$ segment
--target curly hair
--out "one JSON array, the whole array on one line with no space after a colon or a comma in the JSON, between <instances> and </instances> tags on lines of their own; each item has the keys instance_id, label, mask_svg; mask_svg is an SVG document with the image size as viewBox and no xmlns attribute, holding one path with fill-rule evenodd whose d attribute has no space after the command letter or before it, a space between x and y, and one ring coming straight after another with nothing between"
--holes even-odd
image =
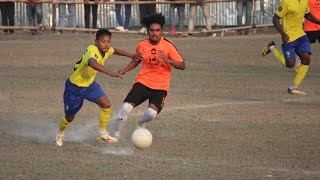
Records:
<instances>
[{"instance_id":1,"label":"curly hair","mask_svg":"<svg viewBox=\"0 0 320 180\"><path fill-rule=\"evenodd\" d=\"M154 14L150 16L144 17L142 21L143 24L146 25L147 29L149 29L150 25L155 23L160 25L162 29L163 27L163 26L165 23L165 18L161 13L157 13L155 14Z\"/></svg>"}]
</instances>

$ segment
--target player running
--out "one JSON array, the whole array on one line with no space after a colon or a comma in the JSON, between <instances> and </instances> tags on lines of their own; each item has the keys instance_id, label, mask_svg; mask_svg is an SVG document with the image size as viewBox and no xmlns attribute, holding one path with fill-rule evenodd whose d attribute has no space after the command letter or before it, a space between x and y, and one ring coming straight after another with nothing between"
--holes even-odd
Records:
<instances>
[{"instance_id":1,"label":"player running","mask_svg":"<svg viewBox=\"0 0 320 180\"><path fill-rule=\"evenodd\" d=\"M138 43L136 50L137 53L142 55L143 59L141 60L132 60L130 64L125 68L118 71L123 75L136 67L142 62L142 66L140 71L136 78L136 83L135 83L125 99L123 105L119 111L116 120L114 128L114 136L119 138L121 129L123 128L124 124L133 108L139 105L149 99L149 103L148 107L142 116L137 122L138 127L144 127L146 122L151 121L162 109L165 103L167 96L167 92L169 88L171 72L172 67L176 69L183 70L185 69L185 62L183 58L179 53L173 43L163 37L163 26L165 22L165 17L160 14L156 14L151 16L150 16L143 19L143 24L146 25L149 38Z\"/></svg>"},{"instance_id":2,"label":"player running","mask_svg":"<svg viewBox=\"0 0 320 180\"><path fill-rule=\"evenodd\" d=\"M317 24L320 24L319 20L313 16L308 5L308 1L306 0L293 1L285 0L281 0L280 5L273 18L273 23L275 27L282 36L282 49L283 53L275 48L274 42L270 42L263 50L262 55L264 56L272 51L279 62L286 65L286 67L291 68L296 65L296 75L292 83L288 88L287 92L291 94L306 94L305 92L297 90L299 85L300 85L306 74L308 70L310 62L311 47L307 36L302 27L304 18L305 18ZM297 54L301 60L301 65L297 66L296 61L295 54ZM280 19L282 19L282 24L280 24Z\"/></svg>"},{"instance_id":3,"label":"player running","mask_svg":"<svg viewBox=\"0 0 320 180\"><path fill-rule=\"evenodd\" d=\"M95 45L89 45L78 62L75 65L73 71L70 76L66 81L63 99L64 99L64 106L65 116L62 117L58 126L59 130L56 136L55 144L62 147L64 139L64 134L65 130L74 119L76 114L81 108L85 99L95 103L101 108L100 113L100 118L98 139L108 142L116 142L117 139L109 135L106 129L109 120L111 108L111 102L103 91L99 84L95 82L95 77L97 72L101 72L112 77L118 77L122 78L122 74L109 71L103 66L108 57L112 55L112 54L129 57L136 60L136 59L141 58L136 54L131 54L125 51L111 47L111 34L109 30L105 29L101 29L97 31L96 36Z\"/></svg>"}]
</instances>

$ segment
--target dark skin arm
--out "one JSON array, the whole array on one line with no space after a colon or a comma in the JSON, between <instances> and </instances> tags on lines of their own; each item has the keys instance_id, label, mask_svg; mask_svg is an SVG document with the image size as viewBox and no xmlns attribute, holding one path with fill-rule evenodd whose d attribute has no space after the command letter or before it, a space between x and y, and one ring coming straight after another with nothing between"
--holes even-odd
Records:
<instances>
[{"instance_id":1,"label":"dark skin arm","mask_svg":"<svg viewBox=\"0 0 320 180\"><path fill-rule=\"evenodd\" d=\"M114 48L114 53L115 55L124 56L131 58L133 60L139 61L142 57L141 54L132 54L120 49Z\"/></svg>"},{"instance_id":2,"label":"dark skin arm","mask_svg":"<svg viewBox=\"0 0 320 180\"><path fill-rule=\"evenodd\" d=\"M122 74L113 72L110 71L103 66L98 63L95 59L91 59L93 60L90 60L90 67L98 71L108 75L112 77L118 77L122 78Z\"/></svg>"},{"instance_id":3,"label":"dark skin arm","mask_svg":"<svg viewBox=\"0 0 320 180\"><path fill-rule=\"evenodd\" d=\"M315 17L310 13L309 13L305 15L305 18L316 24L319 24L320 26L320 20Z\"/></svg>"},{"instance_id":4,"label":"dark skin arm","mask_svg":"<svg viewBox=\"0 0 320 180\"><path fill-rule=\"evenodd\" d=\"M160 52L159 56L160 60L161 60L171 65L176 69L183 70L185 69L185 62L183 61L181 62L177 62L170 59L165 56L163 52ZM141 56L139 53L139 58L133 59L127 67L118 71L119 73L124 74L130 71L138 66L141 62Z\"/></svg>"},{"instance_id":5,"label":"dark skin arm","mask_svg":"<svg viewBox=\"0 0 320 180\"><path fill-rule=\"evenodd\" d=\"M118 72L123 75L128 72L137 67L141 62L141 60L132 60L129 65L125 68L119 70Z\"/></svg>"},{"instance_id":6,"label":"dark skin arm","mask_svg":"<svg viewBox=\"0 0 320 180\"><path fill-rule=\"evenodd\" d=\"M280 18L279 16L275 14L273 18L273 22L274 26L281 35L282 39L282 41L284 44L288 42L289 40L289 36L284 32L281 24L280 23Z\"/></svg>"},{"instance_id":7,"label":"dark skin arm","mask_svg":"<svg viewBox=\"0 0 320 180\"><path fill-rule=\"evenodd\" d=\"M160 60L162 60L167 63L174 67L175 69L184 70L185 68L185 63L184 61L180 62L177 62L170 59L166 57L164 53L162 52L160 52L159 56Z\"/></svg>"}]
</instances>

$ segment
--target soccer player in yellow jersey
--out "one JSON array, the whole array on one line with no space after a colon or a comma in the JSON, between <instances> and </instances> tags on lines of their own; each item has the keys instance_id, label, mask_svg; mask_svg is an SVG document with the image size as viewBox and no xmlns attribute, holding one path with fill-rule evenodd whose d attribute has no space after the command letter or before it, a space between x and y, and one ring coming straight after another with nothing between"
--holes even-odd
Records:
<instances>
[{"instance_id":1,"label":"soccer player in yellow jersey","mask_svg":"<svg viewBox=\"0 0 320 180\"><path fill-rule=\"evenodd\" d=\"M105 29L99 29L96 34L95 45L89 45L78 62L75 65L73 71L70 76L66 81L63 99L64 99L64 107L65 115L61 119L58 126L59 130L56 136L55 144L62 147L64 139L64 131L74 119L76 114L81 108L85 99L95 103L101 108L100 113L100 118L98 139L108 142L115 142L117 139L109 135L106 129L110 115L111 105L110 101L97 82L95 82L95 77L97 72L101 72L112 77L122 77L122 73L111 72L103 66L108 57L112 55L112 54L129 57L133 59L138 59L141 57L136 54L131 54L125 51L111 47L111 34L109 30Z\"/></svg>"},{"instance_id":2,"label":"soccer player in yellow jersey","mask_svg":"<svg viewBox=\"0 0 320 180\"><path fill-rule=\"evenodd\" d=\"M273 18L273 23L275 27L281 35L283 44L282 45L282 53L274 48L275 46L274 42L270 42L267 47L264 48L263 52L263 56L271 52L271 51L275 54L276 58L281 64L285 64L287 68L291 68L295 66L296 62L295 54L297 54L301 60L301 65L296 67L296 75L292 83L288 88L287 92L291 94L305 94L305 92L297 90L299 85L300 85L306 74L308 70L310 62L310 58L311 50L310 43L308 38L303 30L303 22L305 18L316 24L320 24L320 21L314 16L310 13L310 9L308 5L308 0L281 0L280 5ZM280 18L283 21L280 24Z\"/></svg>"}]
</instances>

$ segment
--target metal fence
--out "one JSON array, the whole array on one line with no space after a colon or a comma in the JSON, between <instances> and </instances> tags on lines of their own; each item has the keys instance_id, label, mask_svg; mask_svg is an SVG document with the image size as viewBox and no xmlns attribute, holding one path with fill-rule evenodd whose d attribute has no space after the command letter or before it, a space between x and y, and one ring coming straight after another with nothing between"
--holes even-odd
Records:
<instances>
[{"instance_id":1,"label":"metal fence","mask_svg":"<svg viewBox=\"0 0 320 180\"><path fill-rule=\"evenodd\" d=\"M210 3L210 14L212 18L212 25L219 27L231 27L237 25L236 18L237 14L236 7L236 1L231 2L216 2ZM265 24L271 24L273 15L280 0L257 0L255 8L257 13L256 14L256 25ZM102 27L107 28L113 28L117 26L114 4L99 4L98 9L98 18L97 27L100 28ZM25 3L21 3L15 2L15 26L28 26L28 23ZM43 18L44 24L48 26L52 26L52 14L55 10L57 14L55 22L58 22L58 8L54 8L53 4L49 3L43 3ZM139 4L132 4L132 11L130 25L131 28L140 27L139 12ZM84 4L76 4L77 28L84 28ZM161 12L166 18L168 21L169 14L169 10L170 4L157 4L156 6L157 12ZM204 26L205 23L201 8L199 7L196 15L195 26ZM189 10L189 4L186 4L185 15L186 22L183 23L187 26L187 22ZM69 27L69 18L68 11L66 11L67 15L66 22L66 27Z\"/></svg>"}]
</instances>

